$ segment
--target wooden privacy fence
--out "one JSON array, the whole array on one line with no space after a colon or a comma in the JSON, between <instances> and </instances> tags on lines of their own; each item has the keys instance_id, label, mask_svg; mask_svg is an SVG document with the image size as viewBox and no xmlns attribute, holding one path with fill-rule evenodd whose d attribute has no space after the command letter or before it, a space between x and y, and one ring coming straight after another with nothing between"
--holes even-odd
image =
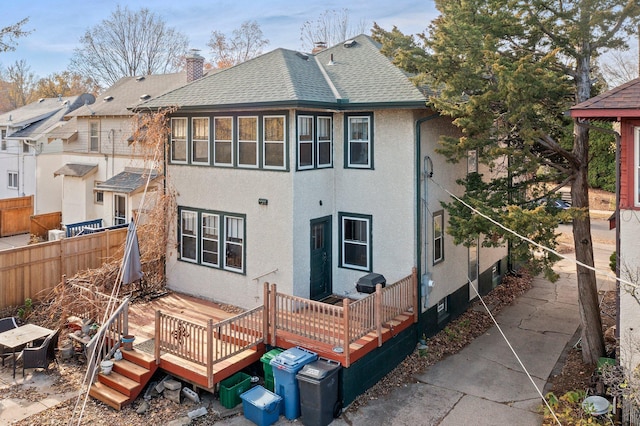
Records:
<instances>
[{"instance_id":1,"label":"wooden privacy fence","mask_svg":"<svg viewBox=\"0 0 640 426\"><path fill-rule=\"evenodd\" d=\"M206 367L209 389L214 385L213 367L216 363L222 361L264 342L264 306L260 306L251 310L217 323L210 319L204 324L200 324L187 320L156 311L155 330L155 354L156 362L160 363L161 352L169 353L186 360Z\"/></svg>"},{"instance_id":2,"label":"wooden privacy fence","mask_svg":"<svg viewBox=\"0 0 640 426\"><path fill-rule=\"evenodd\" d=\"M21 306L27 297L36 300L44 296L59 283L64 275L71 276L82 270L98 268L121 248L125 241L127 229L118 229L87 235L36 244L0 251L0 310L12 306Z\"/></svg>"},{"instance_id":3,"label":"wooden privacy fence","mask_svg":"<svg viewBox=\"0 0 640 426\"><path fill-rule=\"evenodd\" d=\"M3 237L27 233L30 231L30 218L33 213L34 208L33 203L33 195L29 196L5 199L0 200L0 237Z\"/></svg>"},{"instance_id":4,"label":"wooden privacy fence","mask_svg":"<svg viewBox=\"0 0 640 426\"><path fill-rule=\"evenodd\" d=\"M59 229L61 228L62 212L53 212L49 213L31 216L30 221L30 234L37 236L44 239L48 238L48 230Z\"/></svg>"}]
</instances>

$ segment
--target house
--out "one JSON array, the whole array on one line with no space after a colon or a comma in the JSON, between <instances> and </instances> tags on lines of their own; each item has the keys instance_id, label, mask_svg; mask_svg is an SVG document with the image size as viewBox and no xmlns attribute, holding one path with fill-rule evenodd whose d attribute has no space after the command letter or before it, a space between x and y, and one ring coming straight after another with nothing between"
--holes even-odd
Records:
<instances>
[{"instance_id":1,"label":"house","mask_svg":"<svg viewBox=\"0 0 640 426\"><path fill-rule=\"evenodd\" d=\"M53 174L46 176L44 180L63 182L62 204L56 208L62 212L62 223L67 224L89 221L99 221L103 227L127 223L139 208L146 208L140 204L149 177L151 190L158 185L159 175L156 170L162 163L162 159L153 159L134 143L133 135L136 128L135 114L129 109L139 103L188 83L188 78L194 79L202 76L202 60L198 66L191 61L188 72L122 78L103 93L96 103L85 105L65 116L66 122L48 134L48 139L63 144L62 156L56 159L57 166ZM146 197L147 201L154 197Z\"/></svg>"},{"instance_id":2,"label":"house","mask_svg":"<svg viewBox=\"0 0 640 426\"><path fill-rule=\"evenodd\" d=\"M92 104L96 99L90 93L77 96L49 98L43 98L17 109L4 113L0 117L0 199L34 195L34 212L37 214L50 211L49 209L61 195L62 185L47 185L46 189L39 186L38 182L44 179L50 180L54 165L49 161L53 155L61 151L61 145L55 144L48 144L46 136L47 132L59 124L65 115L84 105Z\"/></svg>"},{"instance_id":3,"label":"house","mask_svg":"<svg viewBox=\"0 0 640 426\"><path fill-rule=\"evenodd\" d=\"M640 176L640 104L640 77L575 106L571 110L571 116L581 121L607 121L616 123L619 133L617 150L618 156L617 204L615 221L616 231L617 275L623 280L620 284L618 322L617 330L620 340L620 363L630 372L634 371L640 363L640 302L638 298L638 282L640 263L640 245L637 236L640 231Z\"/></svg>"},{"instance_id":4,"label":"house","mask_svg":"<svg viewBox=\"0 0 640 426\"><path fill-rule=\"evenodd\" d=\"M367 36L362 35L311 55L281 48L201 79L140 104L138 108L155 110L177 106L171 117L171 131L166 168L168 186L176 192L176 218L167 247L167 287L176 291L247 308L262 304L264 282L276 283L280 292L319 301L331 296L361 299L356 282L384 277L391 284L418 270L421 300L420 334L431 334L465 309L476 294L469 287L469 280L484 293L496 285L506 270L506 249L456 247L446 233L447 215L439 201L451 199L441 187L460 193L455 180L477 166L472 155L468 164L449 164L435 152L441 134L459 135L451 121L426 108L426 98L392 62L380 53L380 46Z\"/></svg>"}]
</instances>

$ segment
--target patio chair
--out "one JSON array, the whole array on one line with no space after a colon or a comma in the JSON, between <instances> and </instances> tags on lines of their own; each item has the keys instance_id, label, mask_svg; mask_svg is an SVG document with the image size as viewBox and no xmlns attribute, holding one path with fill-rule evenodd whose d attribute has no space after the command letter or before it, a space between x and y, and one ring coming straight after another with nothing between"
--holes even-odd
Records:
<instances>
[{"instance_id":1,"label":"patio chair","mask_svg":"<svg viewBox=\"0 0 640 426\"><path fill-rule=\"evenodd\" d=\"M13 329L18 327L17 323L14 317L8 317L0 319L0 333ZM0 345L0 357L2 360L2 364L4 367L4 362L6 357L12 355L12 351Z\"/></svg>"},{"instance_id":2,"label":"patio chair","mask_svg":"<svg viewBox=\"0 0 640 426\"><path fill-rule=\"evenodd\" d=\"M48 367L51 362L57 363L57 360L55 356L55 349L58 344L59 329L52 333L44 340L40 346L36 347L30 347L24 348L22 352L18 357L23 359L23 376L24 378L26 368L43 368L48 372Z\"/></svg>"}]
</instances>

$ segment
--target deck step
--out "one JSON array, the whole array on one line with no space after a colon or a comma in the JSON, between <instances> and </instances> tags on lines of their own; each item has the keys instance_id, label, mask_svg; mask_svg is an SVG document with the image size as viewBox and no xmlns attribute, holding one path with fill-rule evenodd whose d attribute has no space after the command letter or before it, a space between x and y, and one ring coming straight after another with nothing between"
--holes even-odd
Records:
<instances>
[{"instance_id":1,"label":"deck step","mask_svg":"<svg viewBox=\"0 0 640 426\"><path fill-rule=\"evenodd\" d=\"M150 370L154 370L156 362L155 356L144 351L133 348L132 350L121 350L124 359L144 367Z\"/></svg>"},{"instance_id":2,"label":"deck step","mask_svg":"<svg viewBox=\"0 0 640 426\"><path fill-rule=\"evenodd\" d=\"M138 390L139 387L142 386L140 382L131 379L113 370L111 373L107 375L100 373L98 377L99 382L129 397Z\"/></svg>"},{"instance_id":3,"label":"deck step","mask_svg":"<svg viewBox=\"0 0 640 426\"><path fill-rule=\"evenodd\" d=\"M123 406L131 402L129 397L111 388L100 382L97 382L91 385L90 392L90 396L108 405L117 410L121 410Z\"/></svg>"},{"instance_id":4,"label":"deck step","mask_svg":"<svg viewBox=\"0 0 640 426\"><path fill-rule=\"evenodd\" d=\"M141 382L150 372L150 370L146 368L128 360L122 359L123 360L114 361L113 371L114 371L133 380L137 382Z\"/></svg>"}]
</instances>

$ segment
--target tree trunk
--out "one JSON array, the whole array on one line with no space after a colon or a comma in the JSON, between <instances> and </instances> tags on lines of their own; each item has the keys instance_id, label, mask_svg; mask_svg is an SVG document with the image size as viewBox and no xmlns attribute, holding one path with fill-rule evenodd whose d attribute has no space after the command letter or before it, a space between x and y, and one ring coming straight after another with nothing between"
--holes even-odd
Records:
<instances>
[{"instance_id":1,"label":"tree trunk","mask_svg":"<svg viewBox=\"0 0 640 426\"><path fill-rule=\"evenodd\" d=\"M588 129L575 125L574 153L578 159L580 164L571 187L572 201L572 206L582 210L573 221L573 234L576 259L582 263L593 267L594 263L593 249L590 226L588 187L588 144L589 138ZM598 293L595 272L585 267L577 265L578 300L581 319L581 344L583 361L590 364L595 364L604 353L604 343L598 297Z\"/></svg>"}]
</instances>

